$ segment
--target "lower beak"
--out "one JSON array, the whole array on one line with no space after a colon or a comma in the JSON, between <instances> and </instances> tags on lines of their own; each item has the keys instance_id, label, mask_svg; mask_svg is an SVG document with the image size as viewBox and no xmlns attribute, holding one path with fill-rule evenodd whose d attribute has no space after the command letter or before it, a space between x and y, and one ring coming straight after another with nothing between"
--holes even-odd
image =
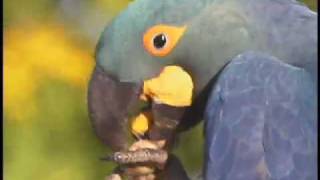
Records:
<instances>
[{"instance_id":1,"label":"lower beak","mask_svg":"<svg viewBox=\"0 0 320 180\"><path fill-rule=\"evenodd\" d=\"M157 77L144 81L143 84L142 94L140 95L140 99L150 103L151 107L148 111L144 111L133 119L131 128L133 133L137 136L144 134L148 131L149 138L156 140L167 139L171 139L174 132L179 123L183 116L187 107L191 106L192 102L193 90L193 82L191 76L179 66L166 66Z\"/></svg>"}]
</instances>

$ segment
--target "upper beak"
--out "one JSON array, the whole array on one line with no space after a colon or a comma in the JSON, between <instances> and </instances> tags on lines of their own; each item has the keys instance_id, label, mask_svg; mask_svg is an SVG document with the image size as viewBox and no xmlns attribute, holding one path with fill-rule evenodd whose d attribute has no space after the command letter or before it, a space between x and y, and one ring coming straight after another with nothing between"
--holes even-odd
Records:
<instances>
[{"instance_id":1,"label":"upper beak","mask_svg":"<svg viewBox=\"0 0 320 180\"><path fill-rule=\"evenodd\" d=\"M142 84L130 83L122 83L118 81L113 77L102 70L100 67L96 66L92 75L89 86L88 93L88 100L89 112L90 118L92 122L96 133L98 137L114 151L118 151L127 148L129 143L128 138L130 139L131 135L128 131L128 120L129 112L132 112L134 107L137 107L138 102L142 102L139 99Z\"/></svg>"}]
</instances>

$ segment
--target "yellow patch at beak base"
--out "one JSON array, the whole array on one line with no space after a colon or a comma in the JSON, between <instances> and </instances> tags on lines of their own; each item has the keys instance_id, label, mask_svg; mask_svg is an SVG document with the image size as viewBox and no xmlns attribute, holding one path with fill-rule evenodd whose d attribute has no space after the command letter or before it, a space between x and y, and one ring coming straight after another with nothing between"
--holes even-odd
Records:
<instances>
[{"instance_id":1,"label":"yellow patch at beak base","mask_svg":"<svg viewBox=\"0 0 320 180\"><path fill-rule=\"evenodd\" d=\"M192 79L188 73L178 66L166 66L163 70L158 77L153 78L149 80L144 81L143 90L143 96L149 97L155 101L165 104L178 107L189 106L191 105L192 101L193 87L193 83Z\"/></svg>"}]
</instances>

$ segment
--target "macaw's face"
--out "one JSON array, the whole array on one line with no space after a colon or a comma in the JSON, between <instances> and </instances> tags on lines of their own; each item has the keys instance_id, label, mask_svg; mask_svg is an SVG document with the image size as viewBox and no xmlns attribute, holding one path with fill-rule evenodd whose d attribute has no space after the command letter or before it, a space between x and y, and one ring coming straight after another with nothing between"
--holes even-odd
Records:
<instances>
[{"instance_id":1,"label":"macaw's face","mask_svg":"<svg viewBox=\"0 0 320 180\"><path fill-rule=\"evenodd\" d=\"M160 1L144 0L137 0L129 4L128 8L117 17L107 26L99 40L96 51L96 59L97 63L104 71L113 76L121 82L126 82L139 83L157 77L164 70L166 66L179 66L184 71L193 79L193 83L198 83L194 88L195 91L202 89L205 84L199 82L201 72L206 73L207 69L203 68L202 61L209 59L206 57L208 49L204 47L208 40L198 36L198 34L205 32L207 28L206 23L202 23L204 17L199 15L206 6L205 1L193 0L164 0ZM197 55L201 52L202 56Z\"/></svg>"},{"instance_id":2,"label":"macaw's face","mask_svg":"<svg viewBox=\"0 0 320 180\"><path fill-rule=\"evenodd\" d=\"M186 55L192 46L187 43L192 39L188 38L188 32L192 26L191 19L203 6L198 0L191 0L187 3L169 0L162 1L144 1L144 3L135 2L109 25L103 33L97 47L96 58L97 64L92 76L89 89L89 110L98 136L114 149L126 148L128 141L128 132L138 138L161 139L171 139L177 127L184 121L187 126L194 123L199 113L198 110L203 108L197 106L198 94L205 88L197 83L196 65ZM198 108L191 111L192 106ZM192 11L188 11L192 6Z\"/></svg>"}]
</instances>

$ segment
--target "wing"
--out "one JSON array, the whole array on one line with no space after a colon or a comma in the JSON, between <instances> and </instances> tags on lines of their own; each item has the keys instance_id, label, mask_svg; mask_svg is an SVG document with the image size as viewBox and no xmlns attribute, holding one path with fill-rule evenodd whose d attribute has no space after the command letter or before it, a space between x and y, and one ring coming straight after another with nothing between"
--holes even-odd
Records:
<instances>
[{"instance_id":1,"label":"wing","mask_svg":"<svg viewBox=\"0 0 320 180\"><path fill-rule=\"evenodd\" d=\"M274 179L280 180L299 179L317 179L317 96L314 78L311 74L303 69L294 67L267 55L253 52L248 52L233 59L222 72L214 88L206 108L205 117L205 131L206 141L205 154L206 158L205 167L205 179L224 180Z\"/></svg>"}]
</instances>

